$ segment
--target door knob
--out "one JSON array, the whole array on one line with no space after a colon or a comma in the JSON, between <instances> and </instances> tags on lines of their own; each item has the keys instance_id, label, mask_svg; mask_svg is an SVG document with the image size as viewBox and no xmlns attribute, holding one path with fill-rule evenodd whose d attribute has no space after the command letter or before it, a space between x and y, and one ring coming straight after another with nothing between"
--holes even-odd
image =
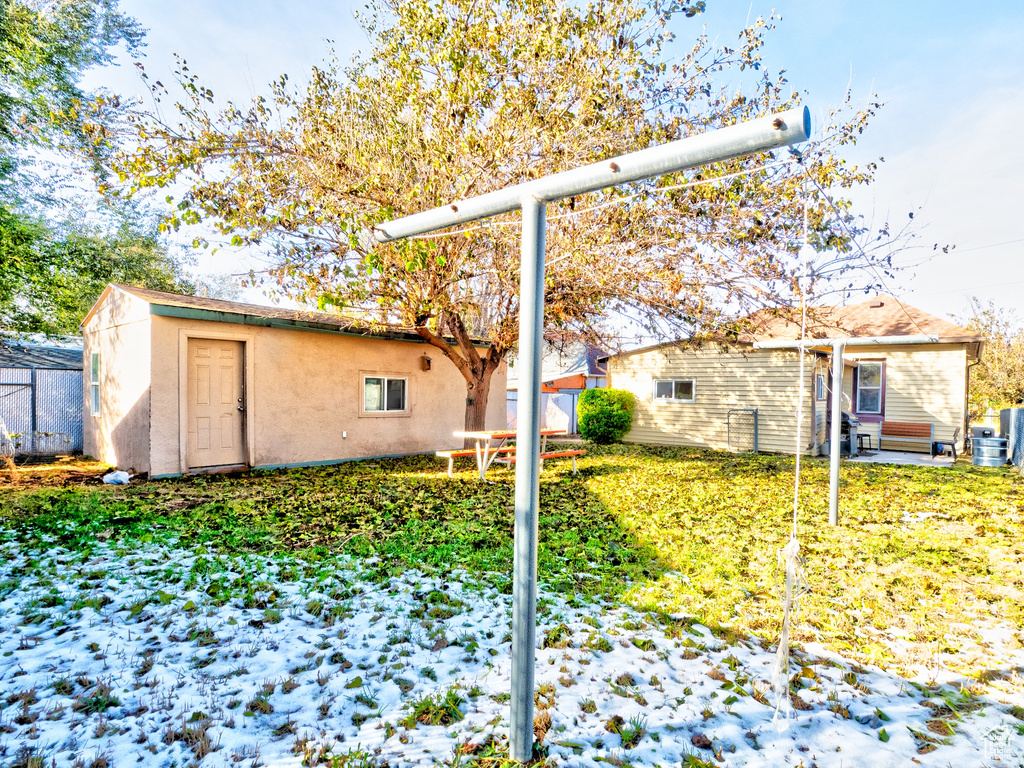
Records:
<instances>
[{"instance_id":1,"label":"door knob","mask_svg":"<svg viewBox=\"0 0 1024 768\"><path fill-rule=\"evenodd\" d=\"M243 406L240 405L236 407L239 412L244 412L244 410L245 410Z\"/></svg>"}]
</instances>

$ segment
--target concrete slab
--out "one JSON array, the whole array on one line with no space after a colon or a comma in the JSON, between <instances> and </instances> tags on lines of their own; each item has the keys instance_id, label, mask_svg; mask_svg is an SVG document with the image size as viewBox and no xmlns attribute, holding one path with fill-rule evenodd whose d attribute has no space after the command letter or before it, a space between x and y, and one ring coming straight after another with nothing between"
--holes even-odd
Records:
<instances>
[{"instance_id":1,"label":"concrete slab","mask_svg":"<svg viewBox=\"0 0 1024 768\"><path fill-rule=\"evenodd\" d=\"M874 463L938 467L950 467L954 464L952 456L940 455L933 457L924 453L879 450L875 451L862 452L855 458L844 458L845 461L864 463Z\"/></svg>"}]
</instances>

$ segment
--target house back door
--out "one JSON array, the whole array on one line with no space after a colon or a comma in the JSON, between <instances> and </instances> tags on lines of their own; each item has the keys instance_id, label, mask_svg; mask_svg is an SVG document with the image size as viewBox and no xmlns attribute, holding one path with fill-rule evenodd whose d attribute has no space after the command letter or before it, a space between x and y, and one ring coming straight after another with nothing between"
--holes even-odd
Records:
<instances>
[{"instance_id":1,"label":"house back door","mask_svg":"<svg viewBox=\"0 0 1024 768\"><path fill-rule=\"evenodd\" d=\"M241 341L188 339L187 428L186 464L188 469L211 467L244 465L246 461L244 430L244 345Z\"/></svg>"}]
</instances>

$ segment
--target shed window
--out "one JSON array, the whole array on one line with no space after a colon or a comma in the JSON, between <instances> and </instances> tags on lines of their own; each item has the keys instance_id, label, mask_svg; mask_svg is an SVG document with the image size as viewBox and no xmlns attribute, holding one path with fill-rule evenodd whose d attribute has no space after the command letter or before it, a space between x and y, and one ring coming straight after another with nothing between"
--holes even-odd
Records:
<instances>
[{"instance_id":1,"label":"shed window","mask_svg":"<svg viewBox=\"0 0 1024 768\"><path fill-rule=\"evenodd\" d=\"M883 362L872 362L860 361L857 370L857 380L856 405L858 413L875 414L881 414L883 402L882 396L883 374Z\"/></svg>"},{"instance_id":2,"label":"shed window","mask_svg":"<svg viewBox=\"0 0 1024 768\"><path fill-rule=\"evenodd\" d=\"M364 412L400 412L406 410L406 396L407 380L402 378L374 377L368 376L364 378L363 394Z\"/></svg>"},{"instance_id":3,"label":"shed window","mask_svg":"<svg viewBox=\"0 0 1024 768\"><path fill-rule=\"evenodd\" d=\"M91 353L90 368L90 397L91 415L96 416L100 415L101 404L100 397L100 354L95 352Z\"/></svg>"},{"instance_id":4,"label":"shed window","mask_svg":"<svg viewBox=\"0 0 1024 768\"><path fill-rule=\"evenodd\" d=\"M694 379L654 379L654 401L688 402L694 402Z\"/></svg>"}]
</instances>

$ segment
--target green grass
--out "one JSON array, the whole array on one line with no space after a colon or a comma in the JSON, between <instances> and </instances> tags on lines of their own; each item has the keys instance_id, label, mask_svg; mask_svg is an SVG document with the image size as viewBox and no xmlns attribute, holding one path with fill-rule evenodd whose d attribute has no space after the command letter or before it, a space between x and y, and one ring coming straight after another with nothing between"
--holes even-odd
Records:
<instances>
[{"instance_id":1,"label":"green grass","mask_svg":"<svg viewBox=\"0 0 1024 768\"><path fill-rule=\"evenodd\" d=\"M35 488L28 485L0 488L0 520L28 547L66 546L86 554L99 540L127 547L154 539L212 546L221 552L299 553L307 569L315 571L331 552L377 557L382 577L412 567L443 573L461 567L508 592L513 542L513 472L492 470L493 485L476 482L468 465L453 481L433 457L348 463L332 467L167 480L122 487ZM590 445L575 479L556 461L542 475L538 571L547 588L580 597L618 598L658 615L684 611L715 630L776 640L780 612L774 579L776 551L789 536L794 462L788 457L734 455L692 450ZM952 470L848 463L843 468L840 528L827 526L828 467L826 462L804 462L799 534L811 591L803 600L795 634L798 640L816 639L843 653L874 662L895 661L875 632L897 626L927 654L958 651L973 634L969 627L980 618L1024 622L1024 575L1021 571L1023 479L1009 470L975 468L961 461ZM199 557L184 578L226 600L239 588L221 577L216 556ZM966 653L953 656L950 665L980 675L985 660ZM441 593L425 601L424 611L444 612L450 608ZM277 573L281 581L300 577L294 568ZM25 574L11 573L11 585Z\"/></svg>"}]
</instances>

